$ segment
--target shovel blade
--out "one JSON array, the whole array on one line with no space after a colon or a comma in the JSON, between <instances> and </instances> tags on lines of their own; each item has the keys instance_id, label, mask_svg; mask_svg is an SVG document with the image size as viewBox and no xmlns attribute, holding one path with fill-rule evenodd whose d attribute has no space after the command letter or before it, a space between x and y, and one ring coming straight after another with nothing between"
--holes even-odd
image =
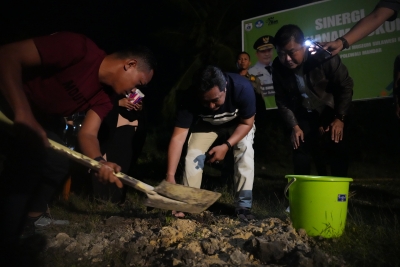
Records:
<instances>
[{"instance_id":1,"label":"shovel blade","mask_svg":"<svg viewBox=\"0 0 400 267\"><path fill-rule=\"evenodd\" d=\"M154 194L147 194L148 198L144 201L144 205L151 207L167 210L174 210L193 213L200 213L206 209L208 208L202 203L194 204L189 204L184 202L178 201L164 197L156 193Z\"/></svg>"},{"instance_id":2,"label":"shovel blade","mask_svg":"<svg viewBox=\"0 0 400 267\"><path fill-rule=\"evenodd\" d=\"M194 213L199 213L205 210L214 203L218 200L221 195L220 193L197 188L194 188L182 185L169 183L164 180L158 185L153 189L165 201L163 202L160 198L156 198L152 197L148 194L148 200L146 201L146 205L159 208Z\"/></svg>"}]
</instances>

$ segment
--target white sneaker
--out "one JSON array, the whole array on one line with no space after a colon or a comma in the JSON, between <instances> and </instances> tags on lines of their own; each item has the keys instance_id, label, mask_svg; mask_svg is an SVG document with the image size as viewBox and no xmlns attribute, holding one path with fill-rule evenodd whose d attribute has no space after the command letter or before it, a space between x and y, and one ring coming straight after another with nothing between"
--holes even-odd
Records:
<instances>
[{"instance_id":1,"label":"white sneaker","mask_svg":"<svg viewBox=\"0 0 400 267\"><path fill-rule=\"evenodd\" d=\"M52 218L50 214L46 212L37 220L34 223L35 227L45 227L52 224L55 225L68 225L70 221L66 220L56 220Z\"/></svg>"}]
</instances>

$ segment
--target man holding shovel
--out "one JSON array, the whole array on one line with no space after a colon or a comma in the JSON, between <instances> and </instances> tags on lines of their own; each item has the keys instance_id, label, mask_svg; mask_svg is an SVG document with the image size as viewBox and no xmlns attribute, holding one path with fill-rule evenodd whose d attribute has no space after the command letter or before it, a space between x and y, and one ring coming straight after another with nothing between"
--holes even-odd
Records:
<instances>
[{"instance_id":1,"label":"man holding shovel","mask_svg":"<svg viewBox=\"0 0 400 267\"><path fill-rule=\"evenodd\" d=\"M39 200L43 204L36 206L36 216L46 211L46 202L68 171L68 160L49 150L48 137L58 139L54 133L54 126L60 117L65 117L80 111L88 111L78 136L80 147L84 154L103 163L97 177L104 182L111 182L122 188L122 182L112 174L121 170L117 164L102 159L97 137L97 133L102 120L112 107L112 98L116 94L127 94L133 88L147 84L152 78L156 63L153 55L147 48L139 47L107 55L85 36L68 32L60 32L47 36L39 37L5 45L0 48L0 108L14 122L11 140L9 144L7 158L0 182L0 210L1 214L0 227L0 250L3 254L16 253L14 248L18 247L18 237L23 227L28 210L32 212L32 206ZM42 187L45 178L50 180L46 182L47 190Z\"/></svg>"},{"instance_id":2,"label":"man holding shovel","mask_svg":"<svg viewBox=\"0 0 400 267\"><path fill-rule=\"evenodd\" d=\"M196 75L193 80L193 87L188 89L187 95L179 109L173 133L169 144L168 155L168 167L166 181L175 183L175 175L185 141L190 129L191 133L189 138L187 154L185 158L185 169L183 177L183 184L198 189L201 185L204 162L217 163L224 159L229 150L233 150L234 158L234 178L237 192L236 197L236 211L239 217L246 220L254 218L249 211L252 205L252 191L254 176L254 160L253 139L255 130L254 123L254 118L256 111L255 96L252 84L245 78L238 74L224 73L218 68L213 66L208 66ZM229 136L223 143L212 147L213 143L220 136ZM184 217L183 212L173 211L176 217Z\"/></svg>"}]
</instances>

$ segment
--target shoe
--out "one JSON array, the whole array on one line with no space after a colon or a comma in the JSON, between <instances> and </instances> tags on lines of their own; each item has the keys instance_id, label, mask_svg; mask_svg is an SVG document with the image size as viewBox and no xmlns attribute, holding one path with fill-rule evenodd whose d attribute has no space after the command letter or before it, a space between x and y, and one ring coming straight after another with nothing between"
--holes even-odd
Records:
<instances>
[{"instance_id":1,"label":"shoe","mask_svg":"<svg viewBox=\"0 0 400 267\"><path fill-rule=\"evenodd\" d=\"M46 227L50 225L68 225L70 221L66 220L56 220L51 217L50 213L46 212L41 215L42 216L34 217L27 217L21 237L22 238L26 238L31 236L37 233L39 233Z\"/></svg>"},{"instance_id":2,"label":"shoe","mask_svg":"<svg viewBox=\"0 0 400 267\"><path fill-rule=\"evenodd\" d=\"M236 213L239 219L246 221L253 220L255 219L255 216L251 214L251 212L249 208L236 208Z\"/></svg>"},{"instance_id":3,"label":"shoe","mask_svg":"<svg viewBox=\"0 0 400 267\"><path fill-rule=\"evenodd\" d=\"M37 227L45 227L52 224L55 225L68 225L70 221L66 220L57 220L53 219L50 213L46 212L38 218L34 223L34 226Z\"/></svg>"}]
</instances>

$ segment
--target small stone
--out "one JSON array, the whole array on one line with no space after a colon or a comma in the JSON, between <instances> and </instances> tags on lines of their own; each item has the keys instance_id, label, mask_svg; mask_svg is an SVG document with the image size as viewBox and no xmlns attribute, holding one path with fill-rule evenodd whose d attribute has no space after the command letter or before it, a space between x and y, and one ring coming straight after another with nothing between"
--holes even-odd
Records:
<instances>
[{"instance_id":1,"label":"small stone","mask_svg":"<svg viewBox=\"0 0 400 267\"><path fill-rule=\"evenodd\" d=\"M238 266L242 264L242 263L246 261L246 255L243 254L240 250L236 249L230 256L230 260L232 263L233 264Z\"/></svg>"},{"instance_id":2,"label":"small stone","mask_svg":"<svg viewBox=\"0 0 400 267\"><path fill-rule=\"evenodd\" d=\"M298 228L298 233L300 237L304 237L307 236L306 230L301 228L299 230Z\"/></svg>"},{"instance_id":3,"label":"small stone","mask_svg":"<svg viewBox=\"0 0 400 267\"><path fill-rule=\"evenodd\" d=\"M59 244L62 244L67 242L71 239L70 238L66 233L60 233L56 235L56 239Z\"/></svg>"}]
</instances>

